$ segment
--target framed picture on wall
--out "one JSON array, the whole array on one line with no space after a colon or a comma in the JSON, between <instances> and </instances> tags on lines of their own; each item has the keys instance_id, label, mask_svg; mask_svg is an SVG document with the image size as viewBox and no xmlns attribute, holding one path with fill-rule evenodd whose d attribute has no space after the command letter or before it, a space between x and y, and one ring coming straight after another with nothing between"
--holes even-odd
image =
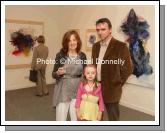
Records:
<instances>
[{"instance_id":1,"label":"framed picture on wall","mask_svg":"<svg viewBox=\"0 0 167 133\"><path fill-rule=\"evenodd\" d=\"M9 19L5 19L5 57L6 57L5 64L6 62L5 67L7 69L12 69L29 68L30 66L30 65L32 58L32 51L33 47L25 47L23 48L23 45L22 46L23 51L22 49L21 53L18 48L11 42L14 42L12 38L15 38L16 41L17 39L17 44L23 44L24 44L24 46L29 46L25 44L28 44L30 45L29 41L35 40L35 36L36 37L39 35L43 35L44 33L44 22L25 20ZM23 42L24 39L24 43L18 43L19 42Z\"/></svg>"},{"instance_id":2,"label":"framed picture on wall","mask_svg":"<svg viewBox=\"0 0 167 133\"><path fill-rule=\"evenodd\" d=\"M86 48L87 50L91 50L94 43L96 43L98 41L98 37L97 34L96 29L87 29L86 32Z\"/></svg>"}]
</instances>

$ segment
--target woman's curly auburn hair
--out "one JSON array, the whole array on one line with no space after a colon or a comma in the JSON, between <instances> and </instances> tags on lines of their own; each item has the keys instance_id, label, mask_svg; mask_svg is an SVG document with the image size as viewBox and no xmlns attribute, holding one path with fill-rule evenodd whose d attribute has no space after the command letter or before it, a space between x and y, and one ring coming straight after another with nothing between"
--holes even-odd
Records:
<instances>
[{"instance_id":1,"label":"woman's curly auburn hair","mask_svg":"<svg viewBox=\"0 0 167 133\"><path fill-rule=\"evenodd\" d=\"M66 32L63 37L62 43L62 47L61 51L66 55L67 55L68 49L68 45L70 41L70 38L73 34L74 36L75 37L77 41L77 45L76 52L79 53L82 45L82 43L78 33L74 30L69 30L71 31Z\"/></svg>"}]
</instances>

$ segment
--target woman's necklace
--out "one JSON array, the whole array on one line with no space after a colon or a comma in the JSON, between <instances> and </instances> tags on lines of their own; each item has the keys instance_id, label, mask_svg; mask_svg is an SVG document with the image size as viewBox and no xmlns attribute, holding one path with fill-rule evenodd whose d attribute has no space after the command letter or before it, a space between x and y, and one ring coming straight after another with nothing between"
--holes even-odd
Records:
<instances>
[{"instance_id":1,"label":"woman's necklace","mask_svg":"<svg viewBox=\"0 0 167 133\"><path fill-rule=\"evenodd\" d=\"M72 55L74 54L69 54L69 59L72 61L76 59L77 55L77 54Z\"/></svg>"}]
</instances>

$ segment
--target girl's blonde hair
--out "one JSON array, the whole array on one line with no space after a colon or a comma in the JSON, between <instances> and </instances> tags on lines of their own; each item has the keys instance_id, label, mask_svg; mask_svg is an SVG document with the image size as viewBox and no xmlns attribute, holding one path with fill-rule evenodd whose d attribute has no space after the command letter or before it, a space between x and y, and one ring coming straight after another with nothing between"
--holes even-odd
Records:
<instances>
[{"instance_id":1,"label":"girl's blonde hair","mask_svg":"<svg viewBox=\"0 0 167 133\"><path fill-rule=\"evenodd\" d=\"M84 69L83 73L83 77L81 81L83 83L83 87L84 86L88 83L85 75L86 68L91 67L95 69L96 74L97 74L97 70L95 66L91 64L87 65ZM93 89L96 89L98 87L98 83L96 75L94 81L95 85Z\"/></svg>"}]
</instances>

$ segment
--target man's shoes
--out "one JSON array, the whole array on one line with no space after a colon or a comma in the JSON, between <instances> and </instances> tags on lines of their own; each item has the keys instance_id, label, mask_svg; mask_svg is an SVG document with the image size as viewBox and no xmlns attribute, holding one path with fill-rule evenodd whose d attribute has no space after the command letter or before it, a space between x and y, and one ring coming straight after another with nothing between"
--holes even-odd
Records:
<instances>
[{"instance_id":1,"label":"man's shoes","mask_svg":"<svg viewBox=\"0 0 167 133\"><path fill-rule=\"evenodd\" d=\"M44 95L35 94L37 95L35 96L41 97Z\"/></svg>"},{"instance_id":2,"label":"man's shoes","mask_svg":"<svg viewBox=\"0 0 167 133\"><path fill-rule=\"evenodd\" d=\"M36 96L40 97L44 96L42 94L40 95L41 94L36 94ZM45 96L49 95L49 92L48 92L44 94Z\"/></svg>"}]
</instances>

